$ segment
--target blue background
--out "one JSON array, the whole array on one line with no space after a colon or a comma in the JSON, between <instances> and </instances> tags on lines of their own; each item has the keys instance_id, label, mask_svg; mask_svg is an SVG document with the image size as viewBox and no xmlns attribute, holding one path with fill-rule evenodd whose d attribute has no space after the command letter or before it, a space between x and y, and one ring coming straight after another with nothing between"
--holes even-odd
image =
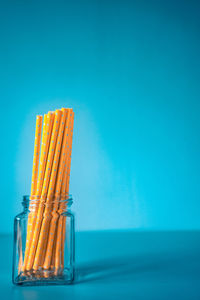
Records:
<instances>
[{"instance_id":1,"label":"blue background","mask_svg":"<svg viewBox=\"0 0 200 300\"><path fill-rule=\"evenodd\" d=\"M35 116L60 107L73 107L75 111L75 121L71 181L71 192L74 197L74 210L76 214L76 230L117 229L127 229L131 228L163 230L174 229L200 229L200 193L199 189L200 175L200 96L200 23L199 12L200 6L198 1L113 1L82 0L66 1L9 1L0 2L0 50L1 140L1 206L0 231L4 233L12 232L13 216L21 210L21 199L23 194L29 194L30 189L35 120Z\"/></svg>"}]
</instances>

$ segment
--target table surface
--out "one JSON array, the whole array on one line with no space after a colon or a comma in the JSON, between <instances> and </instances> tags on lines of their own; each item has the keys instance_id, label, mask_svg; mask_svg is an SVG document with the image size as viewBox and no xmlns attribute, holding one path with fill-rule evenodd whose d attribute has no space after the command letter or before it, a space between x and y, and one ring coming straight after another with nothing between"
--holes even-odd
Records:
<instances>
[{"instance_id":1,"label":"table surface","mask_svg":"<svg viewBox=\"0 0 200 300\"><path fill-rule=\"evenodd\" d=\"M2 299L32 300L59 299L136 299L157 299L161 300L170 299L186 299L191 300L196 299L200 300L200 231L173 231L169 232L165 231L156 232L148 231L143 232L139 231L92 231L90 232L80 232L76 233L76 279L73 285L61 286L23 287L13 285L11 281L12 253L12 236L2 235L0 237L1 246L0 287Z\"/></svg>"}]
</instances>

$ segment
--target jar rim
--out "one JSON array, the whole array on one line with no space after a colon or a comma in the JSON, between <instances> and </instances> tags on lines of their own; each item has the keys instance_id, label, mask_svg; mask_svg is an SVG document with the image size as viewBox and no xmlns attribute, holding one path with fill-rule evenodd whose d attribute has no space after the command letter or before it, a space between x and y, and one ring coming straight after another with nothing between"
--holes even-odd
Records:
<instances>
[{"instance_id":1,"label":"jar rim","mask_svg":"<svg viewBox=\"0 0 200 300\"><path fill-rule=\"evenodd\" d=\"M43 200L41 201L41 198L43 197L35 196L25 195L23 196L22 205L28 206L26 205L32 204L32 205L37 203L42 202L43 202L44 206L46 203L47 197L43 198ZM59 196L51 198L51 204L55 203L55 202L59 203L63 203L67 204L71 206L73 202L73 199L71 194L67 194L69 195L64 195L66 196L62 198ZM33 197L33 199L30 198Z\"/></svg>"}]
</instances>

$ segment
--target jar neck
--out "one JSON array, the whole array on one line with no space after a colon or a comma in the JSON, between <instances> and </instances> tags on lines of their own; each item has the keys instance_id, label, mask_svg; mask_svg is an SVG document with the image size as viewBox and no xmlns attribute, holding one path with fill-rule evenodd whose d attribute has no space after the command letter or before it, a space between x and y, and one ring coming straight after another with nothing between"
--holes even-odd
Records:
<instances>
[{"instance_id":1,"label":"jar neck","mask_svg":"<svg viewBox=\"0 0 200 300\"><path fill-rule=\"evenodd\" d=\"M47 197L43 197L43 198L36 196L27 196L26 194L23 198L22 205L24 209L24 212L38 212L36 211L40 208L43 208L45 212L46 211L51 212L53 211L61 213L67 211L69 211L73 203L72 195L59 196Z\"/></svg>"}]
</instances>

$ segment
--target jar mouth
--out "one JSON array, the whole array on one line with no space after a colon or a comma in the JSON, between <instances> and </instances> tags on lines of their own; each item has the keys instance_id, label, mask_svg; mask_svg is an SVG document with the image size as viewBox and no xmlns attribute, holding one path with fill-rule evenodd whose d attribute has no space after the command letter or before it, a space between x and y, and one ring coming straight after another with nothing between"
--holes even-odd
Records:
<instances>
[{"instance_id":1,"label":"jar mouth","mask_svg":"<svg viewBox=\"0 0 200 300\"><path fill-rule=\"evenodd\" d=\"M26 207L29 206L39 205L40 203L44 205L45 206L51 205L55 203L58 204L62 204L62 203L68 206L68 207L72 205L73 201L72 195L70 194L63 196L54 196L50 198L37 196L24 195L23 198L22 205ZM48 203L47 200L50 200Z\"/></svg>"}]
</instances>

